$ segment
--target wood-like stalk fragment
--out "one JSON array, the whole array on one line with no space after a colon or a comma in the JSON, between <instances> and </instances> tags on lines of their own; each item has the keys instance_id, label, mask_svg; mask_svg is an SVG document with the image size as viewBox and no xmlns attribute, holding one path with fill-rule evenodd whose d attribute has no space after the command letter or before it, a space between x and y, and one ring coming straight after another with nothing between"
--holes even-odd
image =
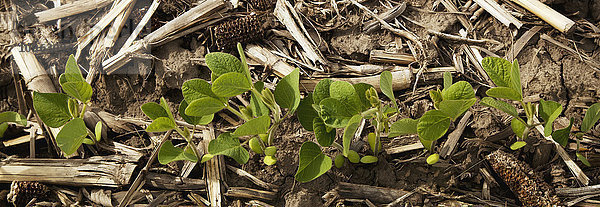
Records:
<instances>
[{"instance_id":1,"label":"wood-like stalk fragment","mask_svg":"<svg viewBox=\"0 0 600 207\"><path fill-rule=\"evenodd\" d=\"M416 61L416 60L411 54L391 53L386 52L382 50L372 50L370 53L369 63L387 63L403 65L407 65L411 63Z\"/></svg>"},{"instance_id":2,"label":"wood-like stalk fragment","mask_svg":"<svg viewBox=\"0 0 600 207\"><path fill-rule=\"evenodd\" d=\"M37 19L37 23L42 23L55 20L74 15L78 14L92 10L104 7L110 4L114 0L79 0L72 3L66 4L50 9L43 11L38 12L34 14Z\"/></svg>"},{"instance_id":3,"label":"wood-like stalk fragment","mask_svg":"<svg viewBox=\"0 0 600 207\"><path fill-rule=\"evenodd\" d=\"M393 85L392 86L394 90L400 90L405 89L410 87L412 77L412 73L409 68L397 67L395 71L392 71L392 81ZM374 75L376 76L371 76L351 78L329 78L336 81L344 81L348 82L352 84L361 83L366 83L374 86L377 91L380 91L379 80L381 75ZM300 89L306 91L313 91L315 86L322 79L313 79L309 80L300 80Z\"/></svg>"},{"instance_id":4,"label":"wood-like stalk fragment","mask_svg":"<svg viewBox=\"0 0 600 207\"><path fill-rule=\"evenodd\" d=\"M537 0L511 0L520 5L545 21L555 28L564 33L569 34L574 31L575 27L575 22L554 10L552 8Z\"/></svg>"},{"instance_id":5,"label":"wood-like stalk fragment","mask_svg":"<svg viewBox=\"0 0 600 207\"><path fill-rule=\"evenodd\" d=\"M265 200L270 201L275 199L277 194L277 193L269 191L260 190L243 187L230 187L225 195L229 197L233 197L246 198L252 199Z\"/></svg>"}]
</instances>

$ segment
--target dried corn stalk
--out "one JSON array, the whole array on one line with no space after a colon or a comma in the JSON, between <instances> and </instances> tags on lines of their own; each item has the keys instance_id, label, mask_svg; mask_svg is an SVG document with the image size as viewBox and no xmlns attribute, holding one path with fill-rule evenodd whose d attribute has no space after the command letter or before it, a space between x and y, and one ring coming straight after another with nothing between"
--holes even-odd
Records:
<instances>
[{"instance_id":1,"label":"dried corn stalk","mask_svg":"<svg viewBox=\"0 0 600 207\"><path fill-rule=\"evenodd\" d=\"M47 196L49 191L47 186L38 182L30 181L12 181L10 192L7 196L8 201L12 203L13 205L18 206L24 206L29 203L32 198L42 199Z\"/></svg>"},{"instance_id":2,"label":"dried corn stalk","mask_svg":"<svg viewBox=\"0 0 600 207\"><path fill-rule=\"evenodd\" d=\"M263 37L264 33L264 24L266 19L264 15L251 14L251 15L246 16L231 20L226 21L215 26L211 28L212 38L213 36L213 41L217 49L221 50L233 48L238 42L245 43L257 40Z\"/></svg>"},{"instance_id":3,"label":"dried corn stalk","mask_svg":"<svg viewBox=\"0 0 600 207\"><path fill-rule=\"evenodd\" d=\"M559 202L558 198L555 194L553 189L546 183L525 163L517 159L512 155L502 151L498 150L486 156L487 159L496 173L502 178L511 190L521 202L523 206L557 206Z\"/></svg>"}]
</instances>

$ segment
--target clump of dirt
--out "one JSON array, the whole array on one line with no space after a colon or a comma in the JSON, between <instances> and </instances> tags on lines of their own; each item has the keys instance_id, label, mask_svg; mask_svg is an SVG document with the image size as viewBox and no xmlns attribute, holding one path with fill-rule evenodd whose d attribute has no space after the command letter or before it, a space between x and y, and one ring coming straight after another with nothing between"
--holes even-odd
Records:
<instances>
[{"instance_id":1,"label":"clump of dirt","mask_svg":"<svg viewBox=\"0 0 600 207\"><path fill-rule=\"evenodd\" d=\"M200 67L192 62L192 58L204 57L205 49L203 46L197 47L194 52L183 48L181 46L183 40L181 38L180 40L171 42L159 48L155 49L153 54L160 60L156 62L155 68L156 84L157 84L156 88L160 92L164 93L166 91L173 89L180 89L184 82L193 78L199 77L200 73Z\"/></svg>"}]
</instances>

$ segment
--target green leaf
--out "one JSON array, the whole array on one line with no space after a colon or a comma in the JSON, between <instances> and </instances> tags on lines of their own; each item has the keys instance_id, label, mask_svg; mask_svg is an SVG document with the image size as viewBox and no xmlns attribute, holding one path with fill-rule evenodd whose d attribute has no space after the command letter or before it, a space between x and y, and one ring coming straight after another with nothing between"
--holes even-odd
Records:
<instances>
[{"instance_id":1,"label":"green leaf","mask_svg":"<svg viewBox=\"0 0 600 207\"><path fill-rule=\"evenodd\" d=\"M426 149L430 151L431 151L431 148L434 141L425 140L420 137L419 138L419 139L421 143L424 147Z\"/></svg>"},{"instance_id":2,"label":"green leaf","mask_svg":"<svg viewBox=\"0 0 600 207\"><path fill-rule=\"evenodd\" d=\"M166 117L168 118L169 116L167 112L162 106L157 103L153 102L149 102L144 104L140 107L143 113L151 119L154 120L160 117Z\"/></svg>"},{"instance_id":3,"label":"green leaf","mask_svg":"<svg viewBox=\"0 0 600 207\"><path fill-rule=\"evenodd\" d=\"M224 74L232 72L240 73L244 74L243 66L239 59L232 55L226 53L218 52L214 52L206 55L205 60L208 67L212 72L211 79L214 80Z\"/></svg>"},{"instance_id":4,"label":"green leaf","mask_svg":"<svg viewBox=\"0 0 600 207\"><path fill-rule=\"evenodd\" d=\"M97 123L95 127L95 132L94 134L96 138L97 143L98 142L101 140L102 134L102 129L103 125L101 121L97 122Z\"/></svg>"},{"instance_id":5,"label":"green leaf","mask_svg":"<svg viewBox=\"0 0 600 207\"><path fill-rule=\"evenodd\" d=\"M93 90L90 84L84 81L78 81L76 82L68 82L60 83L61 86L64 92L69 95L84 103L87 103L91 98L93 91Z\"/></svg>"},{"instance_id":6,"label":"green leaf","mask_svg":"<svg viewBox=\"0 0 600 207\"><path fill-rule=\"evenodd\" d=\"M438 139L444 135L447 131L449 127L451 122L450 118L446 114L439 110L430 110L425 113L420 119L417 125L417 130L419 137L425 140L429 141L433 141Z\"/></svg>"},{"instance_id":7,"label":"green leaf","mask_svg":"<svg viewBox=\"0 0 600 207\"><path fill-rule=\"evenodd\" d=\"M446 71L443 75L443 79L444 89L448 89L452 84L453 80L452 81L452 76L450 72Z\"/></svg>"},{"instance_id":8,"label":"green leaf","mask_svg":"<svg viewBox=\"0 0 600 207\"><path fill-rule=\"evenodd\" d=\"M245 148L240 145L239 139L228 132L218 135L218 138L210 141L208 148L208 153L215 155L224 155L232 158L240 164L244 164L248 162L249 158L249 153Z\"/></svg>"},{"instance_id":9,"label":"green leaf","mask_svg":"<svg viewBox=\"0 0 600 207\"><path fill-rule=\"evenodd\" d=\"M420 120L416 120L409 118L405 118L400 120L399 120L394 123L390 126L390 131L388 135L389 138L405 135L413 134L417 134L417 125L419 121Z\"/></svg>"},{"instance_id":10,"label":"green leaf","mask_svg":"<svg viewBox=\"0 0 600 207\"><path fill-rule=\"evenodd\" d=\"M192 80L185 81L182 86L181 90L184 98L188 103L190 103L195 100L200 98L207 97L220 98L215 94L213 92L211 86L208 82L202 79L190 79Z\"/></svg>"},{"instance_id":11,"label":"green leaf","mask_svg":"<svg viewBox=\"0 0 600 207\"><path fill-rule=\"evenodd\" d=\"M62 86L62 83L71 82L76 82L85 81L73 55L70 55L68 59L66 64L65 71L59 78L59 82Z\"/></svg>"},{"instance_id":12,"label":"green leaf","mask_svg":"<svg viewBox=\"0 0 600 207\"><path fill-rule=\"evenodd\" d=\"M277 147L275 146L268 146L270 147L266 147L264 153L265 151L265 155L268 156L273 156L275 155L277 151Z\"/></svg>"},{"instance_id":13,"label":"green leaf","mask_svg":"<svg viewBox=\"0 0 600 207\"><path fill-rule=\"evenodd\" d=\"M26 117L16 112L6 111L8 112L4 112L0 113L0 123L11 122L11 123L15 123L20 125L25 126L27 125L27 121Z\"/></svg>"},{"instance_id":14,"label":"green leaf","mask_svg":"<svg viewBox=\"0 0 600 207\"><path fill-rule=\"evenodd\" d=\"M334 81L330 86L330 97L338 99L345 107L352 114L357 114L361 112L362 104L359 97L354 88L350 83L343 81Z\"/></svg>"},{"instance_id":15,"label":"green leaf","mask_svg":"<svg viewBox=\"0 0 600 207\"><path fill-rule=\"evenodd\" d=\"M188 144L184 150L180 148L175 147L172 143L171 141L166 141L162 146L158 154L158 159L161 164L165 165L171 162L181 160L186 160L194 162L198 162L198 158Z\"/></svg>"},{"instance_id":16,"label":"green leaf","mask_svg":"<svg viewBox=\"0 0 600 207\"><path fill-rule=\"evenodd\" d=\"M345 163L345 158L342 154L338 154L338 156L337 154L334 160L334 163L337 168L339 168L343 167L344 161Z\"/></svg>"},{"instance_id":17,"label":"green leaf","mask_svg":"<svg viewBox=\"0 0 600 207\"><path fill-rule=\"evenodd\" d=\"M4 134L8 127L8 123L4 122L5 123L0 123L0 138L3 138L4 136Z\"/></svg>"},{"instance_id":18,"label":"green leaf","mask_svg":"<svg viewBox=\"0 0 600 207\"><path fill-rule=\"evenodd\" d=\"M512 88L506 87L496 87L487 90L486 93L489 96L497 98L502 98L511 100L516 101L522 101L522 97L521 94L520 94Z\"/></svg>"},{"instance_id":19,"label":"green leaf","mask_svg":"<svg viewBox=\"0 0 600 207\"><path fill-rule=\"evenodd\" d=\"M39 93L34 91L33 96L33 102L34 108L42 121L48 126L53 128L57 128L63 125L71 119L71 116L68 107L68 101L69 97L65 94L55 93Z\"/></svg>"},{"instance_id":20,"label":"green leaf","mask_svg":"<svg viewBox=\"0 0 600 207\"><path fill-rule=\"evenodd\" d=\"M302 144L299 155L299 165L297 173L295 175L296 180L303 182L307 182L313 180L326 172L330 169L332 165L332 161L330 157L324 155L318 145L312 142L306 142Z\"/></svg>"},{"instance_id":21,"label":"green leaf","mask_svg":"<svg viewBox=\"0 0 600 207\"><path fill-rule=\"evenodd\" d=\"M268 166L275 164L277 160L276 157L272 156L265 156L263 160L264 163Z\"/></svg>"},{"instance_id":22,"label":"green leaf","mask_svg":"<svg viewBox=\"0 0 600 207\"><path fill-rule=\"evenodd\" d=\"M458 100L444 100L439 103L439 110L446 114L448 116L453 120L455 120L465 112L473 105L475 104L476 100L476 98L470 98L472 99Z\"/></svg>"},{"instance_id":23,"label":"green leaf","mask_svg":"<svg viewBox=\"0 0 600 207\"><path fill-rule=\"evenodd\" d=\"M516 118L518 117L518 112L517 114L516 108L509 104L503 101L497 100L493 98L489 97L485 97L481 99L480 104L486 106L495 108L500 110Z\"/></svg>"},{"instance_id":24,"label":"green leaf","mask_svg":"<svg viewBox=\"0 0 600 207\"><path fill-rule=\"evenodd\" d=\"M510 86L512 88L518 93L521 98L523 95L521 82L520 77L520 73L519 68L518 61L515 59L513 63L512 63L510 79L511 79Z\"/></svg>"},{"instance_id":25,"label":"green leaf","mask_svg":"<svg viewBox=\"0 0 600 207\"><path fill-rule=\"evenodd\" d=\"M600 119L600 103L596 103L591 106L590 107L586 112L581 125L581 131L586 132L590 130Z\"/></svg>"},{"instance_id":26,"label":"green leaf","mask_svg":"<svg viewBox=\"0 0 600 207\"><path fill-rule=\"evenodd\" d=\"M381 73L379 83L380 81L380 86L382 93L388 97L394 104L395 102L395 98L392 85L392 75L390 71L385 71Z\"/></svg>"},{"instance_id":27,"label":"green leaf","mask_svg":"<svg viewBox=\"0 0 600 207\"><path fill-rule=\"evenodd\" d=\"M252 135L265 134L268 130L271 123L271 118L267 115L265 115L260 117L252 119L246 122L240 126L234 131L232 135L238 137Z\"/></svg>"},{"instance_id":28,"label":"green leaf","mask_svg":"<svg viewBox=\"0 0 600 207\"><path fill-rule=\"evenodd\" d=\"M473 89L471 85L468 82L464 81L460 81L452 85L448 88L445 88L442 92L443 101L444 100L459 100L470 99L475 98L475 94Z\"/></svg>"},{"instance_id":29,"label":"green leaf","mask_svg":"<svg viewBox=\"0 0 600 207\"><path fill-rule=\"evenodd\" d=\"M482 65L484 69L492 81L499 87L510 87L511 79L511 73L512 63L502 58L492 57L485 57L482 61Z\"/></svg>"},{"instance_id":30,"label":"green leaf","mask_svg":"<svg viewBox=\"0 0 600 207\"><path fill-rule=\"evenodd\" d=\"M87 135L87 130L84 122L82 118L76 118L65 124L65 125L56 136L56 140L57 144L62 151L68 155L75 153L82 143L84 139Z\"/></svg>"},{"instance_id":31,"label":"green leaf","mask_svg":"<svg viewBox=\"0 0 600 207\"><path fill-rule=\"evenodd\" d=\"M367 136L367 140L371 149L373 152L377 152L381 150L382 146L380 141L376 150L377 139L376 135L373 133L369 133Z\"/></svg>"},{"instance_id":32,"label":"green leaf","mask_svg":"<svg viewBox=\"0 0 600 207\"><path fill-rule=\"evenodd\" d=\"M330 127L337 128L341 128L345 127L350 119L354 114L351 113L350 110L346 109L346 106L341 103L338 99L332 98L326 98L320 102L320 117L323 119L324 123Z\"/></svg>"},{"instance_id":33,"label":"green leaf","mask_svg":"<svg viewBox=\"0 0 600 207\"><path fill-rule=\"evenodd\" d=\"M251 94L250 104L250 108L254 117L257 117L270 114L269 113L269 109L261 99L259 98L261 94L257 94L254 90ZM254 87L258 92L263 91L264 86L264 82L260 81L254 83Z\"/></svg>"},{"instance_id":34,"label":"green leaf","mask_svg":"<svg viewBox=\"0 0 600 207\"><path fill-rule=\"evenodd\" d=\"M527 143L523 141L518 141L514 143L510 146L511 151L512 150L517 150L525 146Z\"/></svg>"},{"instance_id":35,"label":"green leaf","mask_svg":"<svg viewBox=\"0 0 600 207\"><path fill-rule=\"evenodd\" d=\"M374 163L378 161L378 158L374 156L368 155L369 156L365 156L360 159L360 162L363 163L367 164Z\"/></svg>"},{"instance_id":36,"label":"green leaf","mask_svg":"<svg viewBox=\"0 0 600 207\"><path fill-rule=\"evenodd\" d=\"M213 119L215 114L211 114L199 117L197 116L189 116L185 114L185 110L188 108L188 104L186 100L184 98L180 104L178 110L180 116L188 123L192 125L204 125L209 124Z\"/></svg>"},{"instance_id":37,"label":"green leaf","mask_svg":"<svg viewBox=\"0 0 600 207\"><path fill-rule=\"evenodd\" d=\"M94 145L95 144L93 140L88 138L84 138L82 143L85 144L90 145Z\"/></svg>"},{"instance_id":38,"label":"green leaf","mask_svg":"<svg viewBox=\"0 0 600 207\"><path fill-rule=\"evenodd\" d=\"M589 167L591 167L591 165L589 161L588 161L586 157L581 154L577 152L576 155L578 160L579 160L585 165Z\"/></svg>"},{"instance_id":39,"label":"green leaf","mask_svg":"<svg viewBox=\"0 0 600 207\"><path fill-rule=\"evenodd\" d=\"M309 131L313 131L313 121L318 115L314 108L312 107L313 103L313 98L311 93L308 93L305 98L301 100L297 111L297 116L298 120L305 130Z\"/></svg>"},{"instance_id":40,"label":"green leaf","mask_svg":"<svg viewBox=\"0 0 600 207\"><path fill-rule=\"evenodd\" d=\"M353 84L353 86L362 104L361 111L363 111L370 107L371 105L367 97L366 96L366 91L373 87L372 85L364 83L356 83L358 84Z\"/></svg>"},{"instance_id":41,"label":"green leaf","mask_svg":"<svg viewBox=\"0 0 600 207\"><path fill-rule=\"evenodd\" d=\"M263 150L259 140L259 138L255 137L251 139L250 139L248 144L251 150L258 154L262 154L263 152Z\"/></svg>"},{"instance_id":42,"label":"green leaf","mask_svg":"<svg viewBox=\"0 0 600 207\"><path fill-rule=\"evenodd\" d=\"M438 90L430 90L429 93L430 97L434 103L434 106L437 110L439 105L439 104L443 99L442 92Z\"/></svg>"},{"instance_id":43,"label":"green leaf","mask_svg":"<svg viewBox=\"0 0 600 207\"><path fill-rule=\"evenodd\" d=\"M78 110L79 110L79 104L77 100L72 98L69 98L67 104L69 112L72 117L78 117L80 114Z\"/></svg>"},{"instance_id":44,"label":"green leaf","mask_svg":"<svg viewBox=\"0 0 600 207\"><path fill-rule=\"evenodd\" d=\"M205 97L193 101L190 104L185 110L185 114L189 116L194 116L201 117L213 114L221 110L227 106L224 103L217 99L210 97Z\"/></svg>"},{"instance_id":45,"label":"green leaf","mask_svg":"<svg viewBox=\"0 0 600 207\"><path fill-rule=\"evenodd\" d=\"M175 125L174 121L167 117L160 117L156 119L146 128L147 133L148 132L162 132L170 130L175 129L176 125Z\"/></svg>"},{"instance_id":46,"label":"green leaf","mask_svg":"<svg viewBox=\"0 0 600 207\"><path fill-rule=\"evenodd\" d=\"M552 101L544 101L542 98L540 101L539 110L539 114L542 119L546 122L544 125L544 135L545 137L550 136L553 130L553 123L556 118L561 114L562 110L562 105L556 102Z\"/></svg>"},{"instance_id":47,"label":"green leaf","mask_svg":"<svg viewBox=\"0 0 600 207\"><path fill-rule=\"evenodd\" d=\"M429 156L428 157L426 160L426 162L430 165L432 165L438 162L439 160L439 154L435 153L433 154L432 154Z\"/></svg>"},{"instance_id":48,"label":"green leaf","mask_svg":"<svg viewBox=\"0 0 600 207\"><path fill-rule=\"evenodd\" d=\"M360 161L360 156L356 151L350 150L349 150L346 157L347 157L350 162L353 163L359 163Z\"/></svg>"},{"instance_id":49,"label":"green leaf","mask_svg":"<svg viewBox=\"0 0 600 207\"><path fill-rule=\"evenodd\" d=\"M350 150L350 145L358 128L359 128L362 118L360 115L354 115L349 121L347 126L345 127L343 135L343 141L342 146L343 144L343 154L348 157L348 153Z\"/></svg>"},{"instance_id":50,"label":"green leaf","mask_svg":"<svg viewBox=\"0 0 600 207\"><path fill-rule=\"evenodd\" d=\"M213 83L212 88L213 93L221 97L232 97L243 93L250 90L252 86L250 84L246 79L246 77L241 73L234 72L230 72L222 75L217 78Z\"/></svg>"},{"instance_id":51,"label":"green leaf","mask_svg":"<svg viewBox=\"0 0 600 207\"><path fill-rule=\"evenodd\" d=\"M526 128L526 125L518 119L514 118L511 121L511 126L512 130L519 138L523 139L524 135L523 137L524 134L523 134Z\"/></svg>"},{"instance_id":52,"label":"green leaf","mask_svg":"<svg viewBox=\"0 0 600 207\"><path fill-rule=\"evenodd\" d=\"M329 79L322 79L324 80L319 81L315 87L314 91L313 92L313 100L315 104L319 104L322 100L330 97L330 86L332 82L333 84L333 80Z\"/></svg>"},{"instance_id":53,"label":"green leaf","mask_svg":"<svg viewBox=\"0 0 600 207\"><path fill-rule=\"evenodd\" d=\"M324 147L330 146L332 144L336 137L336 130L331 128L327 127L323 121L320 117L315 117L313 120L313 127L316 139L319 144Z\"/></svg>"},{"instance_id":54,"label":"green leaf","mask_svg":"<svg viewBox=\"0 0 600 207\"><path fill-rule=\"evenodd\" d=\"M170 108L164 97L161 97L160 100L160 104L166 112L168 116L168 118L170 118L174 123L175 121L174 117L170 110Z\"/></svg>"},{"instance_id":55,"label":"green leaf","mask_svg":"<svg viewBox=\"0 0 600 207\"><path fill-rule=\"evenodd\" d=\"M252 82L248 65L246 61L245 53L243 48L240 42L238 42L237 45L238 53L240 57L242 68L244 75L246 75L248 81L251 82Z\"/></svg>"},{"instance_id":56,"label":"green leaf","mask_svg":"<svg viewBox=\"0 0 600 207\"><path fill-rule=\"evenodd\" d=\"M568 127L561 129L555 131L551 133L553 139L564 147L567 145L569 137L573 123L574 120L571 116L570 122Z\"/></svg>"},{"instance_id":57,"label":"green leaf","mask_svg":"<svg viewBox=\"0 0 600 207\"><path fill-rule=\"evenodd\" d=\"M212 159L215 155L209 154L204 154L202 157L200 162L203 163L204 163Z\"/></svg>"},{"instance_id":58,"label":"green leaf","mask_svg":"<svg viewBox=\"0 0 600 207\"><path fill-rule=\"evenodd\" d=\"M300 102L299 79L299 69L297 68L289 74L283 78L278 82L274 92L275 101L280 107L289 109L291 113L295 112Z\"/></svg>"}]
</instances>

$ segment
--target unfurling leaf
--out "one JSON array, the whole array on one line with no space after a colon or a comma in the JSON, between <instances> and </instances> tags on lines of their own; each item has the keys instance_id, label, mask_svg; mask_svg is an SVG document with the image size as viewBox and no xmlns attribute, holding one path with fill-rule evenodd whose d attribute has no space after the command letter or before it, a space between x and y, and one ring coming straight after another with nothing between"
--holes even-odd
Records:
<instances>
[{"instance_id":1,"label":"unfurling leaf","mask_svg":"<svg viewBox=\"0 0 600 207\"><path fill-rule=\"evenodd\" d=\"M248 121L240 126L234 131L232 135L237 137L262 134L268 133L267 132L271 123L271 119L268 115L264 115L264 116L259 117Z\"/></svg>"},{"instance_id":2,"label":"unfurling leaf","mask_svg":"<svg viewBox=\"0 0 600 207\"><path fill-rule=\"evenodd\" d=\"M375 152L381 151L382 146L380 141L379 144L377 148L376 149L377 142L377 138L375 134L376 133L369 133L367 136L367 140L370 146L372 151Z\"/></svg>"},{"instance_id":3,"label":"unfurling leaf","mask_svg":"<svg viewBox=\"0 0 600 207\"><path fill-rule=\"evenodd\" d=\"M248 144L251 150L258 154L262 154L263 152L263 150L259 140L259 138L255 137L251 139L250 139Z\"/></svg>"},{"instance_id":4,"label":"unfurling leaf","mask_svg":"<svg viewBox=\"0 0 600 207\"><path fill-rule=\"evenodd\" d=\"M511 150L517 150L525 146L527 143L523 141L518 141L514 143L510 146Z\"/></svg>"},{"instance_id":5,"label":"unfurling leaf","mask_svg":"<svg viewBox=\"0 0 600 207\"><path fill-rule=\"evenodd\" d=\"M296 180L303 182L307 182L312 180L320 176L326 172L331 168L332 164L331 158L323 154L319 146L312 142L306 142L302 144L299 155L299 165L297 173L295 175Z\"/></svg>"},{"instance_id":6,"label":"unfurling leaf","mask_svg":"<svg viewBox=\"0 0 600 207\"><path fill-rule=\"evenodd\" d=\"M569 125L565 128L557 130L551 133L553 139L561 145L561 146L566 147L569 137L573 123L574 119L572 118L571 117Z\"/></svg>"},{"instance_id":7,"label":"unfurling leaf","mask_svg":"<svg viewBox=\"0 0 600 207\"><path fill-rule=\"evenodd\" d=\"M595 103L587 110L582 123L581 126L581 131L586 132L588 132L600 119L600 103Z\"/></svg>"},{"instance_id":8,"label":"unfurling leaf","mask_svg":"<svg viewBox=\"0 0 600 207\"><path fill-rule=\"evenodd\" d=\"M390 131L388 135L390 138L404 135L417 134L417 125L419 121L420 120L416 120L409 118L406 118L399 120L394 123L390 126Z\"/></svg>"},{"instance_id":9,"label":"unfurling leaf","mask_svg":"<svg viewBox=\"0 0 600 207\"><path fill-rule=\"evenodd\" d=\"M443 83L444 89L448 89L452 84L453 83L452 76L450 72L447 71L443 73Z\"/></svg>"},{"instance_id":10,"label":"unfurling leaf","mask_svg":"<svg viewBox=\"0 0 600 207\"><path fill-rule=\"evenodd\" d=\"M319 117L315 117L313 120L313 128L317 141L321 146L326 147L331 145L335 139L336 134L336 130L326 126L322 119Z\"/></svg>"},{"instance_id":11,"label":"unfurling leaf","mask_svg":"<svg viewBox=\"0 0 600 207\"><path fill-rule=\"evenodd\" d=\"M366 95L366 92L372 88L373 88L373 86L369 84L363 83L356 83L358 84L353 84L353 86L356 92L357 93L362 104L362 110L360 111L363 111L371 107L370 101L368 99Z\"/></svg>"},{"instance_id":12,"label":"unfurling leaf","mask_svg":"<svg viewBox=\"0 0 600 207\"><path fill-rule=\"evenodd\" d=\"M202 157L200 162L203 163L210 160L215 156L211 154L204 154Z\"/></svg>"},{"instance_id":13,"label":"unfurling leaf","mask_svg":"<svg viewBox=\"0 0 600 207\"><path fill-rule=\"evenodd\" d=\"M430 110L425 113L420 119L417 125L417 132L420 138L429 141L434 141L438 139L444 135L447 131L449 127L451 122L450 118L444 113L438 110Z\"/></svg>"},{"instance_id":14,"label":"unfurling leaf","mask_svg":"<svg viewBox=\"0 0 600 207\"><path fill-rule=\"evenodd\" d=\"M185 150L174 146L171 141L166 141L162 146L158 154L158 159L161 164L165 165L171 162L181 160L186 160L194 162L198 162L198 158L193 151L190 146L191 145L186 145Z\"/></svg>"},{"instance_id":15,"label":"unfurling leaf","mask_svg":"<svg viewBox=\"0 0 600 207\"><path fill-rule=\"evenodd\" d=\"M299 69L297 68L289 74L283 78L278 82L274 92L274 97L276 102L281 108L285 108L289 109L291 113L295 112L300 102L299 79Z\"/></svg>"},{"instance_id":16,"label":"unfurling leaf","mask_svg":"<svg viewBox=\"0 0 600 207\"><path fill-rule=\"evenodd\" d=\"M591 164L590 163L587 159L586 157L579 153L576 153L577 159L581 161L584 164L589 167L591 167Z\"/></svg>"},{"instance_id":17,"label":"unfurling leaf","mask_svg":"<svg viewBox=\"0 0 600 207\"><path fill-rule=\"evenodd\" d=\"M396 101L395 103L395 98L393 90L393 79L392 75L390 71L385 71L381 73L380 78L380 87L383 94L385 95L391 100L395 107Z\"/></svg>"},{"instance_id":18,"label":"unfurling leaf","mask_svg":"<svg viewBox=\"0 0 600 207\"><path fill-rule=\"evenodd\" d=\"M249 158L249 153L245 148L240 145L239 139L228 132L218 135L217 139L211 140L208 147L208 152L213 155L224 155L232 158L240 164L244 164L248 162Z\"/></svg>"},{"instance_id":19,"label":"unfurling leaf","mask_svg":"<svg viewBox=\"0 0 600 207\"><path fill-rule=\"evenodd\" d=\"M442 92L438 90L430 90L429 93L430 97L432 100L436 109L439 109L439 104L443 99Z\"/></svg>"},{"instance_id":20,"label":"unfurling leaf","mask_svg":"<svg viewBox=\"0 0 600 207\"><path fill-rule=\"evenodd\" d=\"M520 71L518 63L519 62L515 59L513 63L512 62L511 73L510 79L511 77L510 87L517 91L520 96L522 97L523 95L521 82L520 75Z\"/></svg>"},{"instance_id":21,"label":"unfurling leaf","mask_svg":"<svg viewBox=\"0 0 600 207\"><path fill-rule=\"evenodd\" d=\"M561 114L562 110L562 105L556 102L552 101L545 101L542 99L540 100L539 113L540 117L546 122L544 125L544 135L545 137L550 136L553 130L553 123L556 118Z\"/></svg>"},{"instance_id":22,"label":"unfurling leaf","mask_svg":"<svg viewBox=\"0 0 600 207\"><path fill-rule=\"evenodd\" d=\"M342 142L343 148L343 154L347 157L350 150L350 145L355 134L360 125L362 118L360 115L354 115L349 121L347 126L345 127L343 135L343 144Z\"/></svg>"},{"instance_id":23,"label":"unfurling leaf","mask_svg":"<svg viewBox=\"0 0 600 207\"><path fill-rule=\"evenodd\" d=\"M84 103L87 103L91 98L93 89L90 84L85 81L77 64L73 55L70 55L66 65L65 71L59 78L59 83L65 93L71 96Z\"/></svg>"},{"instance_id":24,"label":"unfurling leaf","mask_svg":"<svg viewBox=\"0 0 600 207\"><path fill-rule=\"evenodd\" d=\"M66 123L72 118L69 111L68 105L68 101L69 97L65 94L55 93L40 93L33 91L33 106L41 120L48 126L54 128L58 128Z\"/></svg>"},{"instance_id":25,"label":"unfurling leaf","mask_svg":"<svg viewBox=\"0 0 600 207\"><path fill-rule=\"evenodd\" d=\"M102 135L102 131L103 125L101 121L100 121L96 123L94 134L97 142L99 142L101 139Z\"/></svg>"},{"instance_id":26,"label":"unfurling leaf","mask_svg":"<svg viewBox=\"0 0 600 207\"><path fill-rule=\"evenodd\" d=\"M438 162L439 160L439 154L435 153L433 154L432 154L429 156L428 157L426 160L426 162L430 165L432 165Z\"/></svg>"},{"instance_id":27,"label":"unfurling leaf","mask_svg":"<svg viewBox=\"0 0 600 207\"><path fill-rule=\"evenodd\" d=\"M84 139L87 135L87 130L84 122L82 118L75 118L64 125L64 126L56 136L56 141L58 146L62 151L68 155L70 155L76 152L83 142Z\"/></svg>"},{"instance_id":28,"label":"unfurling leaf","mask_svg":"<svg viewBox=\"0 0 600 207\"><path fill-rule=\"evenodd\" d=\"M251 94L250 101L250 108L252 112L253 117L257 117L270 114L269 113L269 109L270 110L267 106L262 100L261 102L260 94L261 96L260 92L264 90L264 82L260 81L256 81L258 82L254 83L254 87L256 91L253 90Z\"/></svg>"}]
</instances>

